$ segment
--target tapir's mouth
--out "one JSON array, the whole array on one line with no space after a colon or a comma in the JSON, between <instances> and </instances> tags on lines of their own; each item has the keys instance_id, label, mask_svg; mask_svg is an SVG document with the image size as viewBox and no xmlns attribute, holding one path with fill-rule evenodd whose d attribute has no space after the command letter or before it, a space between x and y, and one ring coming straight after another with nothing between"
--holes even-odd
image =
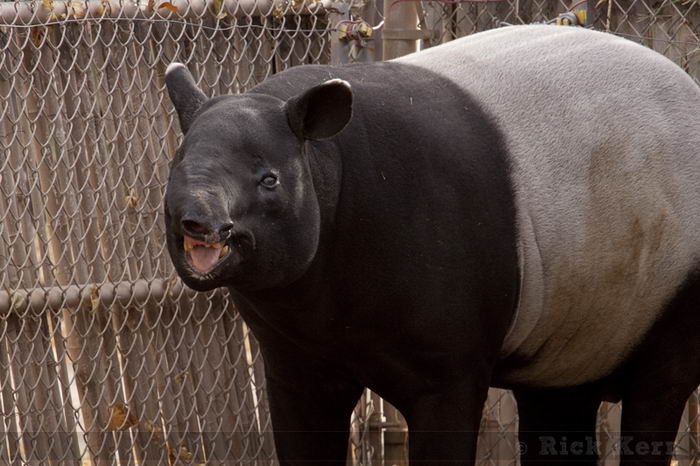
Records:
<instances>
[{"instance_id":1,"label":"tapir's mouth","mask_svg":"<svg viewBox=\"0 0 700 466\"><path fill-rule=\"evenodd\" d=\"M204 275L211 272L232 254L232 248L227 244L223 242L211 243L195 239L185 235L183 239L183 246L186 258L188 263L193 270L199 274Z\"/></svg>"}]
</instances>

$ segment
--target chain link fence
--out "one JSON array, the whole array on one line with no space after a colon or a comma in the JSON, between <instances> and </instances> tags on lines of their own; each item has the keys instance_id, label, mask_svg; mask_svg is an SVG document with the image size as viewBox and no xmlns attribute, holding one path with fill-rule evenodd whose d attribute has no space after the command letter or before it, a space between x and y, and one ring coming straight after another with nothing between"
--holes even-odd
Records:
<instances>
[{"instance_id":1,"label":"chain link fence","mask_svg":"<svg viewBox=\"0 0 700 466\"><path fill-rule=\"evenodd\" d=\"M668 57L700 82L700 2L696 0L601 0L575 1L553 0L497 0L489 2L422 2L419 11L419 28L428 31L428 38L424 42L426 47L449 41L462 36L508 24L547 23L563 13L587 6L587 17L586 26L618 35L642 44Z\"/></svg>"},{"instance_id":2,"label":"chain link fence","mask_svg":"<svg viewBox=\"0 0 700 466\"><path fill-rule=\"evenodd\" d=\"M245 91L276 71L295 65L329 61L328 22L301 3L227 2L44 2L0 3L0 145L0 342L0 464L271 464L275 459L259 349L223 291L198 295L184 288L174 275L165 248L161 210L169 161L179 142L179 131L163 87L164 70L173 59L188 63L208 95Z\"/></svg>"},{"instance_id":3,"label":"chain link fence","mask_svg":"<svg viewBox=\"0 0 700 466\"><path fill-rule=\"evenodd\" d=\"M47 0L0 3L0 271L0 464L275 464L275 458L259 348L223 291L201 294L186 289L174 275L165 248L161 203L170 158L179 142L178 128L164 89L164 69L173 59L186 63L207 95L243 92L272 74L296 65L330 62L335 29L330 4L307 0ZM700 4L696 1L602 1L597 2L594 26L630 37L663 52L700 80ZM506 1L487 3L417 2L420 29L429 32L424 48L500 24L549 20L569 7L569 1ZM367 391L354 414L348 461L355 465L405 464L406 428L400 414L377 396ZM515 464L517 460L515 403L508 392L493 389L485 407L479 453L483 464ZM689 403L678 444L680 464L698 464L698 396ZM602 406L603 445L611 444L619 417L619 406ZM381 4L359 5L381 12ZM614 458L612 445L604 456Z\"/></svg>"}]
</instances>

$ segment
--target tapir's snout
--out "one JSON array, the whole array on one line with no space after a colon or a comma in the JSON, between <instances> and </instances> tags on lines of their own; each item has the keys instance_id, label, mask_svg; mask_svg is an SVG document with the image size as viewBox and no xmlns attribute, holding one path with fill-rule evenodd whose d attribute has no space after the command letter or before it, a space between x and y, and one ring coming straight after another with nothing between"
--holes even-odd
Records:
<instances>
[{"instance_id":1,"label":"tapir's snout","mask_svg":"<svg viewBox=\"0 0 700 466\"><path fill-rule=\"evenodd\" d=\"M185 180L172 182L167 194L166 201L173 223L171 226L193 236L201 236L230 231L233 225L228 201L223 190L206 187L193 186Z\"/></svg>"},{"instance_id":2,"label":"tapir's snout","mask_svg":"<svg viewBox=\"0 0 700 466\"><path fill-rule=\"evenodd\" d=\"M168 193L167 200L170 216L170 230L171 256L179 260L180 264L188 269L198 277L210 277L235 256L240 256L241 249L240 238L235 233L236 225L230 215L226 198L211 189L188 186L184 185L175 185L175 189Z\"/></svg>"},{"instance_id":3,"label":"tapir's snout","mask_svg":"<svg viewBox=\"0 0 700 466\"><path fill-rule=\"evenodd\" d=\"M231 234L235 225L230 219L214 218L201 218L197 216L193 216L187 215L180 220L180 226L183 234L194 238L198 238L204 241L211 242L225 241Z\"/></svg>"}]
</instances>

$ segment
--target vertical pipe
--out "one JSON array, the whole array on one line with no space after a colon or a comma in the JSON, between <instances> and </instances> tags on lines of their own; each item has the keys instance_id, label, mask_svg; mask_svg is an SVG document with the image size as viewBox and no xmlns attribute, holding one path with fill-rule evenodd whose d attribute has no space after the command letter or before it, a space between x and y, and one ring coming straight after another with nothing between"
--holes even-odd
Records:
<instances>
[{"instance_id":1,"label":"vertical pipe","mask_svg":"<svg viewBox=\"0 0 700 466\"><path fill-rule=\"evenodd\" d=\"M688 402L688 414L689 426L690 444L689 455L691 464L700 464L700 390L696 390L690 398Z\"/></svg>"},{"instance_id":2,"label":"vertical pipe","mask_svg":"<svg viewBox=\"0 0 700 466\"><path fill-rule=\"evenodd\" d=\"M383 0L385 16L383 43L383 54L384 60L388 60L412 53L418 51L418 41L414 39L397 39L388 37L387 31L415 31L418 23L418 17L415 3L411 1L397 3L397 0Z\"/></svg>"}]
</instances>

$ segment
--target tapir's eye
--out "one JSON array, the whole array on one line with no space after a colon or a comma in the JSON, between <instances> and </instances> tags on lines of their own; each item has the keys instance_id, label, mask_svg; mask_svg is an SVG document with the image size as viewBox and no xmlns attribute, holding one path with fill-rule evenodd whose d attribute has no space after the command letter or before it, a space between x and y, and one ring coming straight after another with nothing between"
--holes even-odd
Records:
<instances>
[{"instance_id":1,"label":"tapir's eye","mask_svg":"<svg viewBox=\"0 0 700 466\"><path fill-rule=\"evenodd\" d=\"M277 175L276 175L272 173L266 173L262 178L260 182L262 186L266 188L271 189L275 188L279 183L279 179L278 179Z\"/></svg>"}]
</instances>

